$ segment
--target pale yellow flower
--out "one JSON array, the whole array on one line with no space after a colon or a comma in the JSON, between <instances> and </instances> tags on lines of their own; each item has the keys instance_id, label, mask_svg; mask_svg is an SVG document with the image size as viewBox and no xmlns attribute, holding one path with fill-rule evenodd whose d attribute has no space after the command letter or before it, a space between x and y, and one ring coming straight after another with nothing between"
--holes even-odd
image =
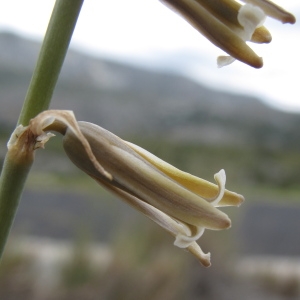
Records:
<instances>
[{"instance_id":1,"label":"pale yellow flower","mask_svg":"<svg viewBox=\"0 0 300 300\"><path fill-rule=\"evenodd\" d=\"M129 204L164 228L175 237L175 245L181 248L186 248L197 257L204 266L210 266L210 254L205 254L196 242L201 236L205 229L218 230L226 229L231 226L231 222L227 215L218 209L219 206L240 205L244 200L243 196L225 189L226 174L223 169L215 175L216 185L182 171L165 162L138 146L123 140L112 133L94 124L85 122L77 122L71 111L53 111L45 111L30 121L29 126L25 127L19 126L14 133L9 143L10 149L22 149L22 143L26 142L26 151L32 152L36 149L42 147L52 135L49 131L58 131L64 135L63 142L64 149L71 160L81 169L106 188L116 194Z\"/></svg>"},{"instance_id":2,"label":"pale yellow flower","mask_svg":"<svg viewBox=\"0 0 300 300\"><path fill-rule=\"evenodd\" d=\"M247 45L246 41L250 41L258 43L269 43L272 38L270 33L263 25L266 15L286 23L294 24L296 20L294 16L272 2L267 0L243 0L248 3L241 5L238 1L232 0L160 0L180 14L191 24L209 40L218 47L230 55L218 57L218 66L221 67L233 62L236 59L258 69L263 66L263 60Z\"/></svg>"}]
</instances>

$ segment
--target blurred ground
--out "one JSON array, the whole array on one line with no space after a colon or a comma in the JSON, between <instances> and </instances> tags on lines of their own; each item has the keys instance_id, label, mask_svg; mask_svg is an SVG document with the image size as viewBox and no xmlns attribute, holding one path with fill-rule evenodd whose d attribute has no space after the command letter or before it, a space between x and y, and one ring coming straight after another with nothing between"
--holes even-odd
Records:
<instances>
[{"instance_id":1,"label":"blurred ground","mask_svg":"<svg viewBox=\"0 0 300 300\"><path fill-rule=\"evenodd\" d=\"M266 200L261 203L254 199L248 199L241 208L230 208L225 210L233 220L233 227L227 231L217 232L207 230L199 243L204 250L212 253L212 267L207 269L203 267L187 252L173 246L173 239L155 224L133 211L120 201L103 192L99 186L100 194L59 191L27 190L24 195L0 270L0 299L18 299L22 294L22 299L113 299L164 299L168 300L225 299L247 299L269 300L298 299L300 295L300 265L298 233L299 227L299 207L294 203L294 199L286 199L288 204L275 204Z\"/></svg>"}]
</instances>

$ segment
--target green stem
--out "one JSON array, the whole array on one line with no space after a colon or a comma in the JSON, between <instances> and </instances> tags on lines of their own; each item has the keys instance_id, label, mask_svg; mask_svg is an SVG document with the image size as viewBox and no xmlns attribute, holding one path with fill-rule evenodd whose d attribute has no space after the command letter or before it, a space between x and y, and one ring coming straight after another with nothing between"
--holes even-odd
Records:
<instances>
[{"instance_id":1,"label":"green stem","mask_svg":"<svg viewBox=\"0 0 300 300\"><path fill-rule=\"evenodd\" d=\"M83 1L84 0L57 0L54 8L52 14L44 40L41 48L40 53L23 106L18 122L17 124L28 125L29 120L42 111L48 109L57 80L70 42Z\"/></svg>"},{"instance_id":2,"label":"green stem","mask_svg":"<svg viewBox=\"0 0 300 300\"><path fill-rule=\"evenodd\" d=\"M44 110L48 109L57 80L76 24L82 4L84 0L57 0L48 26L38 59L18 121L18 124L27 125L31 119ZM0 179L0 259L18 206L21 194L32 164L32 160L25 156L15 160L14 154L8 151L4 162Z\"/></svg>"},{"instance_id":3,"label":"green stem","mask_svg":"<svg viewBox=\"0 0 300 300\"><path fill-rule=\"evenodd\" d=\"M12 157L8 153L5 159L2 172L2 175L0 179L0 220L0 258L1 258L8 235L16 212L26 179L32 165L32 161L28 161L23 163L15 163L14 157Z\"/></svg>"}]
</instances>

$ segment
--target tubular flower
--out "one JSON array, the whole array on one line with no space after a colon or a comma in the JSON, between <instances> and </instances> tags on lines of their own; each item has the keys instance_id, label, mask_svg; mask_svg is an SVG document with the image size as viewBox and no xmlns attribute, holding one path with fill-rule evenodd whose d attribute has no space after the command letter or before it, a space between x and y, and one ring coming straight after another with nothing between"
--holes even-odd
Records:
<instances>
[{"instance_id":1,"label":"tubular flower","mask_svg":"<svg viewBox=\"0 0 300 300\"><path fill-rule=\"evenodd\" d=\"M247 4L243 5L234 0L160 0L173 9L181 15L210 41L215 45L224 51L230 56L220 56L217 61L219 67L227 65L231 63L236 59L249 65L255 68L261 68L263 64L262 58L257 55L245 42L248 41L259 43L270 43L272 39L270 32L262 25L267 15L284 23L289 23L293 24L297 21L294 16L272 2L267 0L241 0Z\"/></svg>"},{"instance_id":2,"label":"tubular flower","mask_svg":"<svg viewBox=\"0 0 300 300\"><path fill-rule=\"evenodd\" d=\"M204 254L196 241L203 233L205 229L219 230L231 227L231 222L227 215L219 210L218 206L240 205L244 200L243 196L225 189L226 176L223 169L215 175L216 185L181 171L156 157L147 151L116 136L112 133L94 124L85 122L77 122L71 111L45 111L32 120L28 127L16 130L18 134L30 131L30 136L34 136L35 149L44 146L43 140L47 141L50 137L48 131L58 131L64 135L63 144L66 153L74 164L107 189L114 193L162 227L175 237L174 245L186 249L196 256L204 266L210 266L210 254Z\"/></svg>"}]
</instances>

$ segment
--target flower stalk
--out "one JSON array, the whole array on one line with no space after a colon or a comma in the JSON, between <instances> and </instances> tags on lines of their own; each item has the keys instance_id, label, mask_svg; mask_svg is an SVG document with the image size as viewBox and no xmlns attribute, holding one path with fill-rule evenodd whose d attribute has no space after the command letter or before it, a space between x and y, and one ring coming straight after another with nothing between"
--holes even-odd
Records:
<instances>
[{"instance_id":1,"label":"flower stalk","mask_svg":"<svg viewBox=\"0 0 300 300\"><path fill-rule=\"evenodd\" d=\"M34 72L25 99L18 122L18 124L27 125L30 119L34 117L43 110L48 109L57 80L77 21L83 1L84 0L57 0L55 4ZM34 137L29 135L22 137L22 144L10 144L19 133L20 128L15 130L9 143L7 152L2 169L0 180L0 258L1 258L4 248L18 205L23 189L23 187L31 167L33 161L34 147L36 147L36 141Z\"/></svg>"}]
</instances>

